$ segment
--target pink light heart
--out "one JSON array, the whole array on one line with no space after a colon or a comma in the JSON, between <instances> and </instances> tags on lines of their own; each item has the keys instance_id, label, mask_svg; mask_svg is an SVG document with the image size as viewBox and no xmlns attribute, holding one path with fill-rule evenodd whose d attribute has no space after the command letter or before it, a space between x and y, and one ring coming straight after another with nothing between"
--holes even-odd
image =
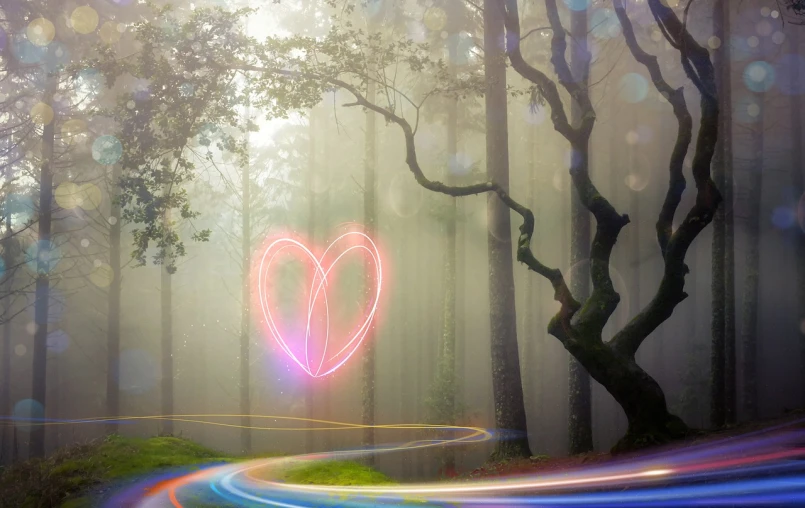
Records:
<instances>
[{"instance_id":1,"label":"pink light heart","mask_svg":"<svg viewBox=\"0 0 805 508\"><path fill-rule=\"evenodd\" d=\"M307 374L315 378L331 374L346 363L362 344L376 315L382 287L382 265L377 246L369 236L360 231L349 231L339 236L318 256L300 240L290 236L275 237L268 240L260 258L256 262L252 272L256 278L257 297L267 330L285 354ZM335 267L350 254L362 254L370 260L374 270L369 276L373 286L369 292L371 300L366 306L364 315L359 319L354 329L347 333L331 332L330 302L327 293L327 287L334 281ZM303 334L294 338L284 335L279 326L278 305L283 303L278 295L272 294L271 287L279 259L284 255L308 263L312 273L308 274L309 286L306 306L299 312L305 318L296 320L296 330L304 330ZM319 355L312 346L313 338L324 344Z\"/></svg>"}]
</instances>

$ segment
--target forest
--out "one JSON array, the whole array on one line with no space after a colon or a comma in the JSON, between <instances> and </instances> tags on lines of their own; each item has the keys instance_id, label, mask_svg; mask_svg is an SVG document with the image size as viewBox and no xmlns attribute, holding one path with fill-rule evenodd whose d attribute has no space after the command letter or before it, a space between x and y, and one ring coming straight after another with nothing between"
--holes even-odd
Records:
<instances>
[{"instance_id":1,"label":"forest","mask_svg":"<svg viewBox=\"0 0 805 508\"><path fill-rule=\"evenodd\" d=\"M406 506L804 506L805 500L805 139L805 1L786 0L0 0L0 507Z\"/></svg>"}]
</instances>

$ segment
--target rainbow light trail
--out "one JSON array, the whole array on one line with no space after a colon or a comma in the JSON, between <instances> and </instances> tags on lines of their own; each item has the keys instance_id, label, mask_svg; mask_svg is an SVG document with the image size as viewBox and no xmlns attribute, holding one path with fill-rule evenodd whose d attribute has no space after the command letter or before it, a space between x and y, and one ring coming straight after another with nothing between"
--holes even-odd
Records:
<instances>
[{"instance_id":1,"label":"rainbow light trail","mask_svg":"<svg viewBox=\"0 0 805 508\"><path fill-rule=\"evenodd\" d=\"M357 350L366 336L376 315L382 287L382 265L377 246L369 236L359 230L352 230L337 236L318 258L301 240L286 236L273 238L268 240L256 269L256 277L257 297L267 328L284 353L288 356L310 376L315 378L329 375L345 364ZM330 313L326 290L328 279L334 267L348 254L357 250L366 252L375 268L373 298L358 329L351 333L349 339L343 347L328 358L327 349L330 344ZM304 361L298 358L280 331L272 312L273 303L270 297L270 292L266 286L270 278L270 270L280 253L298 252L313 264L314 269L307 304L306 328L304 338ZM311 366L310 350L311 322L315 305L321 294L323 299L325 316L325 329L324 346L318 365ZM327 256L343 244L347 246L331 261Z\"/></svg>"},{"instance_id":2,"label":"rainbow light trail","mask_svg":"<svg viewBox=\"0 0 805 508\"><path fill-rule=\"evenodd\" d=\"M442 439L425 439L362 449L253 460L234 464L214 465L198 471L170 471L147 478L116 493L112 498L101 501L104 508L191 508L195 506L300 508L307 507L342 507L365 508L377 506L464 507L506 507L517 506L564 507L734 507L805 506L805 430L802 420L756 432L633 457L624 457L593 465L555 472L464 481L449 481L386 486L346 487L289 484L276 480L283 469L308 461L357 459L370 454L399 453L421 448L478 443L496 438L492 431L473 427L407 424L373 426L380 430L398 429L434 431L449 436ZM63 425L167 419L237 428L242 426L213 420L241 416L219 414L150 416L54 421L4 418L7 423L30 425ZM254 419L316 424L316 427L251 426L256 430L290 431L363 429L364 425L302 418L252 415Z\"/></svg>"}]
</instances>

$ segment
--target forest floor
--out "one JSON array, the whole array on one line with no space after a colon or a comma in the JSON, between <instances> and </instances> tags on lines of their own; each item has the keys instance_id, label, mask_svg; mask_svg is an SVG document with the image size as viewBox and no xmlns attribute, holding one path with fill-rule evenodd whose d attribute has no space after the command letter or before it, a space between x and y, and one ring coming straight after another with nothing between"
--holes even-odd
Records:
<instances>
[{"instance_id":1,"label":"forest floor","mask_svg":"<svg viewBox=\"0 0 805 508\"><path fill-rule=\"evenodd\" d=\"M192 441L177 437L156 437L145 439L111 435L88 443L75 445L60 449L46 459L31 459L0 470L0 508L89 508L103 503L115 493L128 488L144 478L164 472L172 476L197 470L201 467L250 460L257 456L230 456L204 447ZM290 483L337 485L373 485L396 483L385 475L359 463L347 461L326 461L301 465L285 470L283 480ZM211 504L201 502L192 506L224 506L219 503ZM262 458L279 454L260 454Z\"/></svg>"},{"instance_id":2,"label":"forest floor","mask_svg":"<svg viewBox=\"0 0 805 508\"><path fill-rule=\"evenodd\" d=\"M44 460L30 460L0 470L0 508L43 507L84 508L145 476L161 471L194 470L201 466L247 460L254 457L232 457L203 447L189 440L173 437L159 437L144 439L110 436L90 443L64 448ZM447 481L460 481L478 478L564 471L612 460L613 456L608 453L588 453L567 457L536 456L531 458L487 463L473 471L453 476ZM382 474L356 462L317 462L287 470L283 480L293 483L344 485L389 484L395 482ZM662 449L678 448L780 426L805 426L805 410L796 410L777 418L744 423L713 431L702 431L691 437L668 445Z\"/></svg>"},{"instance_id":3,"label":"forest floor","mask_svg":"<svg viewBox=\"0 0 805 508\"><path fill-rule=\"evenodd\" d=\"M47 507L81 508L91 506L89 495L93 497L100 496L143 475L156 471L182 467L196 469L202 464L225 463L238 460L214 451L188 440L175 437L158 437L147 439L131 438L113 435L91 442L62 448L47 458L28 460L0 470L0 508Z\"/></svg>"},{"instance_id":4,"label":"forest floor","mask_svg":"<svg viewBox=\"0 0 805 508\"><path fill-rule=\"evenodd\" d=\"M456 476L455 480L462 480L500 476L521 475L537 473L547 473L578 468L615 459L612 454L605 452L591 452L567 457L550 457L543 455L534 456L530 458L488 462L482 466L467 473ZM674 442L659 448L652 448L643 452L649 451L654 452L662 450L669 450L722 439L780 426L805 427L805 410L799 409L788 412L782 416L774 418L741 423L716 430L697 430L688 438ZM618 459L628 458L629 455L617 455ZM633 456L640 456L640 452L635 452Z\"/></svg>"}]
</instances>

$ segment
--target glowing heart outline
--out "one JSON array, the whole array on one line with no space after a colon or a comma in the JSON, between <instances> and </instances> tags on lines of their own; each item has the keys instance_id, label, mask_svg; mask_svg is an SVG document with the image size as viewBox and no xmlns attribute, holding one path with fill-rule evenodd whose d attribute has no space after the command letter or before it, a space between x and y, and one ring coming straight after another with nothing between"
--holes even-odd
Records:
<instances>
[{"instance_id":1,"label":"glowing heart outline","mask_svg":"<svg viewBox=\"0 0 805 508\"><path fill-rule=\"evenodd\" d=\"M302 242L292 237L279 237L272 240L264 250L259 263L257 275L258 298L266 324L274 339L286 355L292 359L305 373L314 378L323 377L332 373L345 364L358 349L363 342L371 326L377 311L382 288L382 264L377 245L369 236L360 231L349 231L342 234L332 241L319 258ZM329 308L326 291L327 278L331 271L345 255L356 249L364 249L372 259L375 267L375 294L370 308L361 325L342 348L330 358L326 358L330 335ZM269 303L268 293L264 285L267 273L273 261L281 251L290 248L298 248L313 262L314 270L309 295L305 337L305 363L298 359L282 336L274 320ZM311 367L309 355L310 324L314 306L320 291L324 291L323 297L326 316L326 333L321 359L315 373ZM330 250L346 238L355 235L364 240L349 246L334 259L325 270L322 264ZM331 362L343 354L345 355L331 367L322 372L325 362Z\"/></svg>"}]
</instances>

